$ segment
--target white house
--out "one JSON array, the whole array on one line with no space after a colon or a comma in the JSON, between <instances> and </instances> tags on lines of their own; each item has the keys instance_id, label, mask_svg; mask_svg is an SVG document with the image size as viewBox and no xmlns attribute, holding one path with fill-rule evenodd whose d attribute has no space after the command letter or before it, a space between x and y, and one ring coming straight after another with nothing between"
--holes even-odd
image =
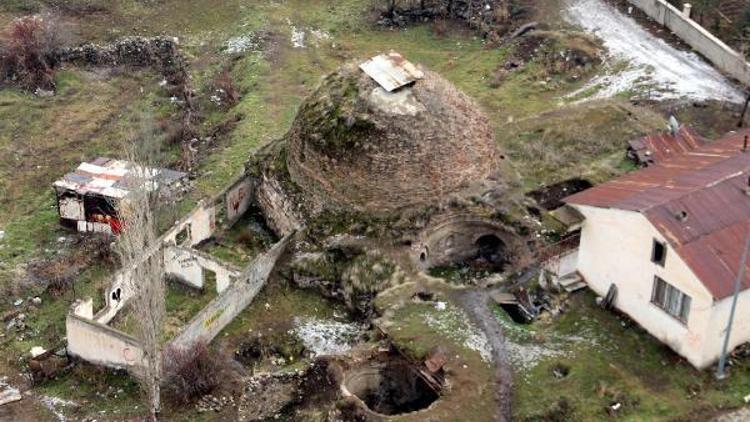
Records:
<instances>
[{"instance_id":1,"label":"white house","mask_svg":"<svg viewBox=\"0 0 750 422\"><path fill-rule=\"evenodd\" d=\"M581 239L577 269L592 291L604 297L613 283L618 291L614 305L698 368L706 368L719 358L727 324L744 241L750 226L750 151L746 152L750 130L743 130L692 150L678 153L653 165L566 198L565 202L579 211L585 218L581 231ZM730 341L731 348L750 340L750 269L745 273Z\"/></svg>"}]
</instances>

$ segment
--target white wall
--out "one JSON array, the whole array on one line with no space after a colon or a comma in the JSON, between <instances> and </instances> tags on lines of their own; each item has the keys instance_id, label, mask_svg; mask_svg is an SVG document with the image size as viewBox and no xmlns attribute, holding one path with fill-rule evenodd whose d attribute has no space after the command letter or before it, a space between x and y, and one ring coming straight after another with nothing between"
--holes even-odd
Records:
<instances>
[{"instance_id":1,"label":"white wall","mask_svg":"<svg viewBox=\"0 0 750 422\"><path fill-rule=\"evenodd\" d=\"M220 293L230 286L232 280L240 276L240 270L231 265L209 255L193 249L188 249L175 246L168 246L164 248L164 264L166 274L174 276L195 288L204 288L204 270L208 270L214 272L216 277L216 285L217 293Z\"/></svg>"},{"instance_id":2,"label":"white wall","mask_svg":"<svg viewBox=\"0 0 750 422\"><path fill-rule=\"evenodd\" d=\"M711 363L704 349L713 346L714 336L709 337L708 333L714 333L719 330L714 321L713 297L671 247L667 245L667 254L664 268L651 262L653 240L666 241L642 214L635 212L575 205L577 209L585 216L578 258L578 270L592 289L599 295L604 296L613 282L619 290L615 306L628 315L650 333L684 357L695 366L701 368ZM658 276L691 297L692 301L687 326L651 303L654 276Z\"/></svg>"},{"instance_id":3,"label":"white wall","mask_svg":"<svg viewBox=\"0 0 750 422\"><path fill-rule=\"evenodd\" d=\"M115 368L127 369L137 371L143 363L143 352L140 343L134 338L124 333L94 321L89 318L92 312L90 301L74 303L71 312L67 315L66 324L67 350L69 354L93 363Z\"/></svg>"},{"instance_id":4,"label":"white wall","mask_svg":"<svg viewBox=\"0 0 750 422\"><path fill-rule=\"evenodd\" d=\"M707 362L713 362L718 360L720 355L723 344L725 334L724 330L728 322L731 306L732 298L731 296L716 303L709 328L706 334L706 343L704 349L703 359ZM729 344L729 351L741 344L750 341L750 290L744 290L739 296Z\"/></svg>"}]
</instances>

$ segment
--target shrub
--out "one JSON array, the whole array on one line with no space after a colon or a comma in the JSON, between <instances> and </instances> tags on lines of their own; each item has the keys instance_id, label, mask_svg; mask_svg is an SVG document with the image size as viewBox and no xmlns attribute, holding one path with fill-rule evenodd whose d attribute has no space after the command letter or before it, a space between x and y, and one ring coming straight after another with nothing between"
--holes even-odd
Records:
<instances>
[{"instance_id":1,"label":"shrub","mask_svg":"<svg viewBox=\"0 0 750 422\"><path fill-rule=\"evenodd\" d=\"M177 404L190 404L215 390L223 380L225 373L222 360L217 354L209 349L205 343L200 342L187 349L167 348L164 352L164 364L163 391L169 399Z\"/></svg>"},{"instance_id":2,"label":"shrub","mask_svg":"<svg viewBox=\"0 0 750 422\"><path fill-rule=\"evenodd\" d=\"M24 88L31 90L39 88L49 90L54 89L55 85L54 81L55 51L61 44L58 27L54 19L48 16L34 15L15 19L7 26L0 37L0 68L3 74L3 79L14 81Z\"/></svg>"}]
</instances>

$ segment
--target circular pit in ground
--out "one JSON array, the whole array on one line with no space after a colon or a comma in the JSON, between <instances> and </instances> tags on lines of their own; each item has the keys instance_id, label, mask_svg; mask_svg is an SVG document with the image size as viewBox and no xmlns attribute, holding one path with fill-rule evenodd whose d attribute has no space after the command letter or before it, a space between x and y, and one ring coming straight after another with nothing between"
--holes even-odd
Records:
<instances>
[{"instance_id":1,"label":"circular pit in ground","mask_svg":"<svg viewBox=\"0 0 750 422\"><path fill-rule=\"evenodd\" d=\"M356 397L371 411L383 415L399 415L425 409L440 398L440 389L428 382L424 374L420 373L419 369L404 359L393 358L385 362L373 361L349 371L345 374L342 386L345 392ZM432 380L439 379L442 384L442 374Z\"/></svg>"}]
</instances>

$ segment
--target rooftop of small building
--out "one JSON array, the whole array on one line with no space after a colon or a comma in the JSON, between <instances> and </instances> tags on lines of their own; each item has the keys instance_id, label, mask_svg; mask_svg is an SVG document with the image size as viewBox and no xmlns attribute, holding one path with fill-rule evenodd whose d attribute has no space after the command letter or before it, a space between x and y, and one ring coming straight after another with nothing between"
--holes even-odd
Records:
<instances>
[{"instance_id":1,"label":"rooftop of small building","mask_svg":"<svg viewBox=\"0 0 750 422\"><path fill-rule=\"evenodd\" d=\"M161 185L170 186L188 175L185 173L168 169L143 167L137 166L127 160L120 160L104 157L99 157L93 161L81 163L74 171L65 175L60 179L54 182L53 186L59 191L65 191L74 192L80 195L96 195L114 199L121 199L125 197L139 184L146 184L147 189L154 190Z\"/></svg>"}]
</instances>

